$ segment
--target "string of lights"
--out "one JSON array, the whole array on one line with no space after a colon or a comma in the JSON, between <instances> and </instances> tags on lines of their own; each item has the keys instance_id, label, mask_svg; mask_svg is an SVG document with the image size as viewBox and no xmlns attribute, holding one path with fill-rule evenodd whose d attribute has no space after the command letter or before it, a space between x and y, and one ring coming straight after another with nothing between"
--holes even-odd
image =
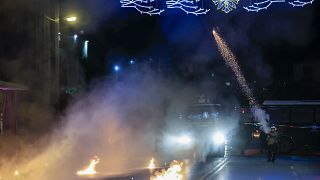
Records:
<instances>
[{"instance_id":1,"label":"string of lights","mask_svg":"<svg viewBox=\"0 0 320 180\"><path fill-rule=\"evenodd\" d=\"M282 3L286 1L284 0L265 0L263 1L254 3L249 6L244 6L244 10L245 9L248 11L252 11L257 12L261 10L264 10L268 8L274 3Z\"/></svg>"},{"instance_id":2,"label":"string of lights","mask_svg":"<svg viewBox=\"0 0 320 180\"><path fill-rule=\"evenodd\" d=\"M207 14L210 10L210 8L206 8L202 5L204 0L162 0L166 2L166 9L179 9L183 11L188 14L192 14L197 16L199 15L203 15ZM151 16L154 15L161 15L165 10L165 8L160 9L157 5L157 0L120 0L121 7L128 8L134 8L142 14L147 14ZM312 4L315 0L256 0L255 2L242 7L249 12L257 12L268 9L272 4L279 3L287 3L295 7L304 7L305 5ZM227 14L236 9L238 4L240 0L212 0L216 7L218 11L222 11Z\"/></svg>"},{"instance_id":3,"label":"string of lights","mask_svg":"<svg viewBox=\"0 0 320 180\"><path fill-rule=\"evenodd\" d=\"M313 0L304 0L306 1L302 0L295 0L292 2L290 2L288 3L294 7L303 7L308 4L311 4L315 1Z\"/></svg>"},{"instance_id":4,"label":"string of lights","mask_svg":"<svg viewBox=\"0 0 320 180\"><path fill-rule=\"evenodd\" d=\"M212 0L215 5L217 6L217 10L221 10L226 13L228 13L233 10L237 8L238 7L236 7L239 1L240 0Z\"/></svg>"},{"instance_id":5,"label":"string of lights","mask_svg":"<svg viewBox=\"0 0 320 180\"><path fill-rule=\"evenodd\" d=\"M159 15L166 10L162 9L159 9L155 7L155 3L152 3L156 0L120 0L121 6L121 7L128 8L133 8L140 12L142 14L147 14L151 16L154 15Z\"/></svg>"},{"instance_id":6,"label":"string of lights","mask_svg":"<svg viewBox=\"0 0 320 180\"><path fill-rule=\"evenodd\" d=\"M210 11L210 9L206 9L197 5L196 4L201 1L200 0L196 0L195 2L191 0L168 0L167 2L166 0L167 8L172 9L177 8L182 10L188 14L193 14L197 16L197 15L206 14Z\"/></svg>"},{"instance_id":7,"label":"string of lights","mask_svg":"<svg viewBox=\"0 0 320 180\"><path fill-rule=\"evenodd\" d=\"M284 3L288 1L284 0L263 0L265 1L256 2L248 6L244 6L244 9L248 10L246 11L257 12L261 10L265 10L269 8L272 4L277 3ZM287 3L291 5L294 7L302 7L308 4L311 4L315 1L313 0L295 0Z\"/></svg>"}]
</instances>

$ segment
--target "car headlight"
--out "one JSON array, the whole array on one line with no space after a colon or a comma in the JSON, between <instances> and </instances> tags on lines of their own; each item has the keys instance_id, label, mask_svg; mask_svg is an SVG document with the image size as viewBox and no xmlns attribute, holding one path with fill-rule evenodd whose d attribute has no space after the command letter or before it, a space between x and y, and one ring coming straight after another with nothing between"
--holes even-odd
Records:
<instances>
[{"instance_id":1,"label":"car headlight","mask_svg":"<svg viewBox=\"0 0 320 180\"><path fill-rule=\"evenodd\" d=\"M223 134L219 132L217 134L216 132L213 136L213 141L214 143L219 145L225 143L225 138L224 134Z\"/></svg>"},{"instance_id":2,"label":"car headlight","mask_svg":"<svg viewBox=\"0 0 320 180\"><path fill-rule=\"evenodd\" d=\"M177 139L179 144L186 145L190 145L192 142L192 140L190 136L184 135L182 136L181 136Z\"/></svg>"}]
</instances>

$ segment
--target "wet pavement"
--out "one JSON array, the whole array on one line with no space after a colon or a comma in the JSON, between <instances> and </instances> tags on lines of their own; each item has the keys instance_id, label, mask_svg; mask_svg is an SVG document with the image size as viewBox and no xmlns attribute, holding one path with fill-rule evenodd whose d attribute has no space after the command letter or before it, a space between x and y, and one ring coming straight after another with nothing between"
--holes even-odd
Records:
<instances>
[{"instance_id":1,"label":"wet pavement","mask_svg":"<svg viewBox=\"0 0 320 180\"><path fill-rule=\"evenodd\" d=\"M188 180L259 180L320 180L320 157L305 157L293 156L279 157L275 163L268 163L265 157L261 156L255 156L251 157L245 156L231 156L224 158L211 158L207 160L207 162L194 164L188 171ZM90 178L90 179L113 180L130 180L128 179L145 180L150 179L150 173L148 169L144 169L120 175L114 176L95 178Z\"/></svg>"},{"instance_id":2,"label":"wet pavement","mask_svg":"<svg viewBox=\"0 0 320 180\"><path fill-rule=\"evenodd\" d=\"M277 159L275 163L268 163L265 157L230 157L223 160L214 159L210 160L206 163L200 164L194 166L190 177L188 179L201 180L209 179L224 180L287 180L300 180L304 179L309 180L320 180L320 161L318 158L292 157L281 157ZM222 162L216 166L216 161L220 161Z\"/></svg>"}]
</instances>

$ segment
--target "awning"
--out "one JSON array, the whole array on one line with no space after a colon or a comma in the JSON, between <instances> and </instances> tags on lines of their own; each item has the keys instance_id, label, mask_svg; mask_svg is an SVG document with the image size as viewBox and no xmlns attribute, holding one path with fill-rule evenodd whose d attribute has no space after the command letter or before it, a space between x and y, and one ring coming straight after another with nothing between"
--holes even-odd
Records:
<instances>
[{"instance_id":1,"label":"awning","mask_svg":"<svg viewBox=\"0 0 320 180\"><path fill-rule=\"evenodd\" d=\"M9 82L1 81L0 82L0 90L15 91L26 91L30 89L26 86L19 84Z\"/></svg>"}]
</instances>

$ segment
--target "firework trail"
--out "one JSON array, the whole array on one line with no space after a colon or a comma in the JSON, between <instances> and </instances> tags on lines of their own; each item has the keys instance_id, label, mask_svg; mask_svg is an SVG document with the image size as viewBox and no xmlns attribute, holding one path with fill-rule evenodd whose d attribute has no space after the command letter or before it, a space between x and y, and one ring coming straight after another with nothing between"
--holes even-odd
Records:
<instances>
[{"instance_id":1,"label":"firework trail","mask_svg":"<svg viewBox=\"0 0 320 180\"><path fill-rule=\"evenodd\" d=\"M241 89L246 96L249 101L250 106L253 113L256 118L256 120L260 122L264 131L268 132L270 128L269 129L268 124L266 120L269 119L268 113L267 115L266 112L262 110L254 97L252 91L249 87L246 80L241 71L241 69L235 56L230 49L227 44L214 29L213 31L213 35L217 43L219 51L221 54L227 65L232 69L241 88Z\"/></svg>"},{"instance_id":2,"label":"firework trail","mask_svg":"<svg viewBox=\"0 0 320 180\"><path fill-rule=\"evenodd\" d=\"M219 50L223 58L226 62L226 63L233 71L239 84L240 85L243 92L244 92L248 99L250 104L250 106L258 106L258 105L254 97L252 92L247 83L242 73L239 65L234 54L231 51L226 43L219 35L215 30L213 30L213 34L216 41L218 45Z\"/></svg>"}]
</instances>

